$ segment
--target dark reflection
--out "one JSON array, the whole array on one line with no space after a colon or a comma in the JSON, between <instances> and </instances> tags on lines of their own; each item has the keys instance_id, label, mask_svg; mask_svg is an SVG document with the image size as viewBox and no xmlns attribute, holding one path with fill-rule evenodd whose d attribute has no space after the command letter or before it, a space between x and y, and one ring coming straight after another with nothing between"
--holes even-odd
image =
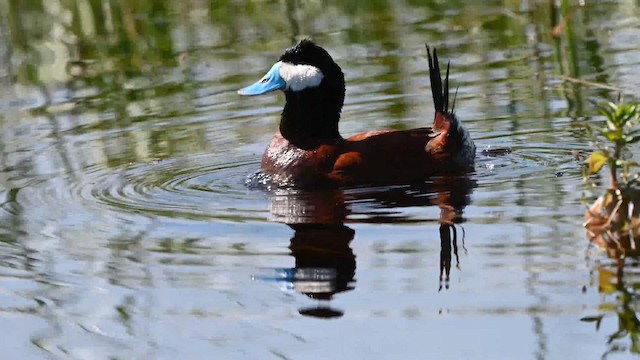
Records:
<instances>
[{"instance_id":1,"label":"dark reflection","mask_svg":"<svg viewBox=\"0 0 640 360\"><path fill-rule=\"evenodd\" d=\"M417 185L373 188L335 189L318 191L280 190L272 194L270 211L274 221L286 224L294 230L289 249L295 260L295 268L276 269L276 277L264 276L258 278L263 280L280 282L286 288L320 301L317 306L300 309L299 314L321 318L335 318L344 315L342 310L332 308L328 302L335 294L355 289L356 257L349 244L354 239L355 231L344 222L388 223L409 222L424 222L424 219L413 219L399 214L398 208L422 206L437 206L441 209L439 218L441 247L440 258L440 289L449 287L452 256L459 265L458 250L459 231L455 225L463 221L462 210L470 201L470 194L476 182L466 177L437 178L431 182Z\"/></svg>"},{"instance_id":2,"label":"dark reflection","mask_svg":"<svg viewBox=\"0 0 640 360\"><path fill-rule=\"evenodd\" d=\"M447 289L449 288L450 273L451 267L452 253L456 259L456 266L459 267L458 244L458 231L454 224L441 224L439 230L441 243L440 260L440 286L439 290L442 290L443 286ZM462 231L462 243L464 248L464 229L460 228Z\"/></svg>"},{"instance_id":3,"label":"dark reflection","mask_svg":"<svg viewBox=\"0 0 640 360\"><path fill-rule=\"evenodd\" d=\"M331 300L334 294L354 289L353 285L356 266L355 256L349 245L354 236L354 230L344 225L338 224L295 224L290 226L296 231L291 239L290 250L295 259L295 268L291 270L289 280L293 285L293 290L306 295L312 299L323 300ZM332 309L327 306L320 306L298 310L303 315L324 318L342 317L342 311Z\"/></svg>"}]
</instances>

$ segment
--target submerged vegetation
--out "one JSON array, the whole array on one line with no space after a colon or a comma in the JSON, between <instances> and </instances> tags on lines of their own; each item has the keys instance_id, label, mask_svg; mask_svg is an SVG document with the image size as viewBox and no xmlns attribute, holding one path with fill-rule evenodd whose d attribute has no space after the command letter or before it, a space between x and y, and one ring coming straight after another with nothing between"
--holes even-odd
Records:
<instances>
[{"instance_id":1,"label":"submerged vegetation","mask_svg":"<svg viewBox=\"0 0 640 360\"><path fill-rule=\"evenodd\" d=\"M640 250L635 242L640 240L639 232L640 220L638 214L640 202L640 174L636 171L640 165L633 159L631 149L632 145L640 141L640 130L638 126L640 119L640 108L639 104L622 102L614 103L610 102L600 106L599 111L604 117L603 123L599 126L587 126L587 132L593 137L593 145L597 150L593 151L586 161L588 174L598 174L607 164L609 172L609 184L607 190L587 209L585 226L590 240L604 248L614 257L623 257L629 255L640 255Z\"/></svg>"}]
</instances>

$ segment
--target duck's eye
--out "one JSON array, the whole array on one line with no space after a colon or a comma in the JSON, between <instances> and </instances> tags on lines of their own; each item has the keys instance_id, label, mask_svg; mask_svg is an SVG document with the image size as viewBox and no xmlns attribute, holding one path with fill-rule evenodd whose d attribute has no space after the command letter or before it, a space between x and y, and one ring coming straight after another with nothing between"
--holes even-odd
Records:
<instances>
[{"instance_id":1,"label":"duck's eye","mask_svg":"<svg viewBox=\"0 0 640 360\"><path fill-rule=\"evenodd\" d=\"M268 82L268 78L264 78L259 82L264 83Z\"/></svg>"}]
</instances>

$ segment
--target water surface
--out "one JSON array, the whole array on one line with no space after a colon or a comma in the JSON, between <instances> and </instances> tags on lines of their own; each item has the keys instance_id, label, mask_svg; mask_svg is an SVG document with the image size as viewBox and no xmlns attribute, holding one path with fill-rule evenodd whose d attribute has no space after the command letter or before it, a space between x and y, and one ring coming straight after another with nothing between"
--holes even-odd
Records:
<instances>
[{"instance_id":1,"label":"water surface","mask_svg":"<svg viewBox=\"0 0 640 360\"><path fill-rule=\"evenodd\" d=\"M581 224L584 212L581 158L591 147L579 124L599 119L590 100L611 99L621 92L630 98L640 90L639 63L640 10L634 2L594 2L576 11L559 38L551 38L551 29L572 5L533 1L479 4L407 1L336 2L166 1L6 1L1 5L0 102L0 332L5 335L0 351L14 359L185 359L464 358L509 359L624 358L638 352L637 331L624 319L635 319L635 278L632 263L622 284L618 284L613 263L587 243ZM263 75L286 47L307 35L327 48L344 70L347 80L347 97L340 129L344 136L381 128L403 129L428 125L433 115L423 43L438 47L441 60L451 61L452 81L458 88L457 112L480 148L475 173L460 179L434 179L423 184L311 192L258 190L244 184L258 169L262 152L278 125L282 94L241 99L235 91ZM481 150L509 147L511 152L492 157ZM602 88L571 80L605 83Z\"/></svg>"}]
</instances>

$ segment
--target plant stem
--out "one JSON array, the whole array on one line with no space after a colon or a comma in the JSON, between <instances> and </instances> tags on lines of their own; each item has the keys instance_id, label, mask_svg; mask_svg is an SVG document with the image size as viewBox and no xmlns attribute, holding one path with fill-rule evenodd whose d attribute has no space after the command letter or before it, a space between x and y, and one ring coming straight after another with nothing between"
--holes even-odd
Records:
<instances>
[{"instance_id":1,"label":"plant stem","mask_svg":"<svg viewBox=\"0 0 640 360\"><path fill-rule=\"evenodd\" d=\"M615 189L619 189L617 178L617 165L616 163L620 156L621 151L623 146L624 146L620 141L616 141L615 146L614 156L610 159L609 163L610 173L610 181L611 187Z\"/></svg>"}]
</instances>

